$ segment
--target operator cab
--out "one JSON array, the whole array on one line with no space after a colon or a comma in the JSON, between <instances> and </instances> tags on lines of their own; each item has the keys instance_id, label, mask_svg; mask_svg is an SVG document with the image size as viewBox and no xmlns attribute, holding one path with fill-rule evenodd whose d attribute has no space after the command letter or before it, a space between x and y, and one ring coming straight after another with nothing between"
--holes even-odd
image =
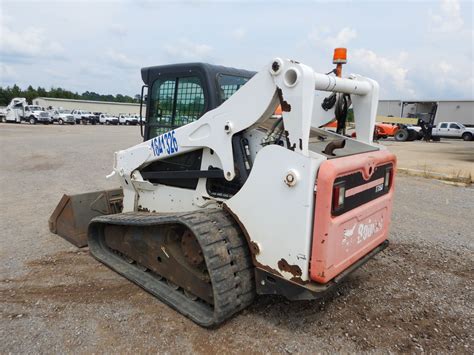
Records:
<instances>
[{"instance_id":1,"label":"operator cab","mask_svg":"<svg viewBox=\"0 0 474 355\"><path fill-rule=\"evenodd\" d=\"M220 105L245 84L256 72L202 63L185 63L143 68L141 72L143 81L148 89L146 104L146 117L143 136L145 141L197 120L207 112L214 109ZM140 170L144 179L154 184L161 184L169 186L190 189L196 189L200 177L208 177L209 194L229 197L241 187L242 183L229 182L225 180L221 169L208 172L208 167L202 167L203 148L186 153L174 156L148 164ZM214 187L219 184L219 188Z\"/></svg>"},{"instance_id":2,"label":"operator cab","mask_svg":"<svg viewBox=\"0 0 474 355\"><path fill-rule=\"evenodd\" d=\"M199 119L203 114L217 107L226 100L249 80L256 72L204 63L184 63L178 64L148 67L141 70L142 79L148 89L148 94L146 102L146 116L144 137L145 141Z\"/></svg>"}]
</instances>

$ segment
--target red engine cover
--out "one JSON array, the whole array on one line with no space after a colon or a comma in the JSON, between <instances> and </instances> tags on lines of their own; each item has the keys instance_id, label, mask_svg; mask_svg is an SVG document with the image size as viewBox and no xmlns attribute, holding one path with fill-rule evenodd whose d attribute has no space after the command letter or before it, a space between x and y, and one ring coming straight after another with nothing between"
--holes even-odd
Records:
<instances>
[{"instance_id":1,"label":"red engine cover","mask_svg":"<svg viewBox=\"0 0 474 355\"><path fill-rule=\"evenodd\" d=\"M310 266L310 276L312 280L321 283L326 283L335 277L387 239L391 215L394 186L394 174L396 167L396 157L388 151L378 151L328 160L321 164L318 174L315 196L315 212L312 248ZM374 189L378 189L382 180L375 178L377 169L392 163L390 185L386 193L338 215L334 215L332 208L332 199L334 183L352 175L362 176L360 185L345 190L346 198L356 199L359 194L366 194Z\"/></svg>"}]
</instances>

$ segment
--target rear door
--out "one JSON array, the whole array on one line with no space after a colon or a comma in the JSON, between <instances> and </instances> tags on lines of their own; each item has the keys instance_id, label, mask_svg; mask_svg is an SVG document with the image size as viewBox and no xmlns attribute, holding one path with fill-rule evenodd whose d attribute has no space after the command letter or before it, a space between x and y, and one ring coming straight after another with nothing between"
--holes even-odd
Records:
<instances>
[{"instance_id":1,"label":"rear door","mask_svg":"<svg viewBox=\"0 0 474 355\"><path fill-rule=\"evenodd\" d=\"M439 136L443 136L444 137L448 136L448 123L441 123L438 128L437 131L438 131L437 135Z\"/></svg>"}]
</instances>

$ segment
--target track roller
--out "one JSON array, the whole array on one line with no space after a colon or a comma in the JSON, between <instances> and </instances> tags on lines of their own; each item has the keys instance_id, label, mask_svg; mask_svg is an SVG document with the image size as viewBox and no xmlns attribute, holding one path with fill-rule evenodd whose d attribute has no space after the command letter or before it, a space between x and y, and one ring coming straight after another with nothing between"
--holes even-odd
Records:
<instances>
[{"instance_id":1,"label":"track roller","mask_svg":"<svg viewBox=\"0 0 474 355\"><path fill-rule=\"evenodd\" d=\"M206 209L208 210L171 215L162 215L150 213L128 213L100 216L93 219L89 226L89 246L92 256L154 295L162 301L202 326L207 327L216 326L237 312L251 304L255 296L254 272L246 241L239 228L230 215L220 209Z\"/></svg>"}]
</instances>

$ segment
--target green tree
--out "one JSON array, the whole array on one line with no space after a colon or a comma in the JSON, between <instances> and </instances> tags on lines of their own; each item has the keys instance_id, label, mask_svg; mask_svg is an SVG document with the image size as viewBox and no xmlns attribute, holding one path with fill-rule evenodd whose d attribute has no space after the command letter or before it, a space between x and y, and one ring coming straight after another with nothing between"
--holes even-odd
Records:
<instances>
[{"instance_id":1,"label":"green tree","mask_svg":"<svg viewBox=\"0 0 474 355\"><path fill-rule=\"evenodd\" d=\"M4 88L0 86L0 105L5 106L9 104L13 97L25 97L30 104L34 98L41 97L46 97L70 99L78 99L100 101L120 102L129 103L138 103L141 95L136 95L133 97L127 95L119 94L114 95L108 94L101 94L91 91L86 91L81 94L64 89L60 87L52 87L48 90L39 86L35 89L30 84L24 91L16 84L11 87L8 86Z\"/></svg>"},{"instance_id":2,"label":"green tree","mask_svg":"<svg viewBox=\"0 0 474 355\"><path fill-rule=\"evenodd\" d=\"M12 97L20 97L22 93L22 91L19 87L19 86L15 84L15 86L14 84L11 90L11 94L14 96Z\"/></svg>"},{"instance_id":3,"label":"green tree","mask_svg":"<svg viewBox=\"0 0 474 355\"><path fill-rule=\"evenodd\" d=\"M0 87L0 106L4 106L8 105L11 99L10 100L9 90L10 88L8 87L4 89L5 88Z\"/></svg>"},{"instance_id":4,"label":"green tree","mask_svg":"<svg viewBox=\"0 0 474 355\"><path fill-rule=\"evenodd\" d=\"M36 90L39 97L48 97L48 92L46 91L47 90L38 86L37 90Z\"/></svg>"},{"instance_id":5,"label":"green tree","mask_svg":"<svg viewBox=\"0 0 474 355\"><path fill-rule=\"evenodd\" d=\"M39 96L37 90L35 90L30 84L26 90L23 95L27 100L28 103L32 104L33 100L34 99Z\"/></svg>"}]
</instances>

